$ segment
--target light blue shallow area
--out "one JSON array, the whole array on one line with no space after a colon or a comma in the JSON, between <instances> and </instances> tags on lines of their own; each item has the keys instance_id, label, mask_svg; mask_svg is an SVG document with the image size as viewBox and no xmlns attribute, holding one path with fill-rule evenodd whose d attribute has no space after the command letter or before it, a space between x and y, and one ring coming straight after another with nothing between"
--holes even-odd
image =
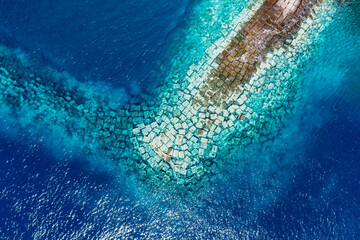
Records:
<instances>
[{"instance_id":1,"label":"light blue shallow area","mask_svg":"<svg viewBox=\"0 0 360 240\"><path fill-rule=\"evenodd\" d=\"M360 52L359 5L354 3L342 8L332 24L327 28L315 49L315 57L308 62L298 80L302 83L297 105L293 113L285 123L281 132L273 141L254 146L233 161L249 163L245 171L240 172L232 166L226 167L221 178L209 191L190 199L179 199L168 194L150 196L127 176L111 166L103 166L101 161L89 161L73 150L57 148L55 152L46 142L47 138L28 131L14 133L17 127L7 123L8 119L2 117L4 135L1 139L0 214L0 239L112 239L127 238L148 239L169 238L238 239L242 237L253 239L355 239L359 232L360 211L358 207L360 175L360 114L359 110L360 94L359 78L360 74ZM180 55L180 46L198 46L203 50L213 39L201 41L199 31L194 30L191 38L181 40L181 35L192 31L191 20L182 19L190 25L179 29L170 39L178 40L173 45L166 47L172 57ZM207 5L203 0L193 3L188 17L196 21ZM281 161L286 168L261 164L272 160ZM178 66L180 70L186 69L191 63L185 56ZM164 66L166 73L180 71L171 67L172 62ZM201 58L201 51L197 51L195 58ZM229 16L220 12L227 22ZM222 28L216 25L213 32ZM84 74L92 76L91 71ZM219 3L222 9L227 9ZM50 54L50 59L56 62Z\"/></svg>"}]
</instances>

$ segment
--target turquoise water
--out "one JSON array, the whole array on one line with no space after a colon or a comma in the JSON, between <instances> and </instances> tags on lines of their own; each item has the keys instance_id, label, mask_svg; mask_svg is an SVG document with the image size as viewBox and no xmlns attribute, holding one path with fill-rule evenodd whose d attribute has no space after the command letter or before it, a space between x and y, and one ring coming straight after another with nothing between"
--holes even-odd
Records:
<instances>
[{"instance_id":1,"label":"turquoise water","mask_svg":"<svg viewBox=\"0 0 360 240\"><path fill-rule=\"evenodd\" d=\"M77 141L53 148L51 137L30 129L19 130L21 124L3 115L1 119L4 123L1 151L2 174L0 181L2 187L0 236L5 239L70 239L162 238L196 238L237 239L241 238L260 239L355 239L359 231L359 165L359 113L360 87L358 83L360 70L358 53L360 52L359 5L354 2L339 9L334 18L313 46L313 57L307 58L294 81L299 87L294 106L270 140L246 147L224 166L222 174L213 180L212 186L192 197L180 198L167 192L160 192L154 196L138 185L137 181L123 173L121 167L115 167L102 159L85 158L77 150ZM199 20L199 16L210 19L218 18L226 24L231 23L229 9L235 14L246 6L246 2L237 9L226 3L198 1L188 5L191 10L182 19L183 23L168 39L174 40L174 45L164 42L164 50L169 52L160 58L170 59L159 71L166 69L159 75L171 75L186 70L193 63L199 61L207 47L221 35L222 24L209 25L210 20ZM130 99L126 90L122 90L120 97L112 97L116 99ZM106 94L112 91L111 85L101 90ZM211 37L202 40L202 32L210 33ZM95 92L99 85L94 84L88 91ZM130 79L126 88L133 87Z\"/></svg>"},{"instance_id":2,"label":"turquoise water","mask_svg":"<svg viewBox=\"0 0 360 240\"><path fill-rule=\"evenodd\" d=\"M168 51L161 62L161 69L166 73L165 78L171 80L171 78L178 75L180 79L184 78L190 66L191 65L198 62L206 55L205 51L217 40L222 37L226 37L227 33L224 32L239 13L251 5L251 1L241 1L237 0L233 2L212 0L210 1L199 1L190 9L188 14L186 17L186 22L183 27L174 32L171 38L172 40L167 42L166 47Z\"/></svg>"}]
</instances>

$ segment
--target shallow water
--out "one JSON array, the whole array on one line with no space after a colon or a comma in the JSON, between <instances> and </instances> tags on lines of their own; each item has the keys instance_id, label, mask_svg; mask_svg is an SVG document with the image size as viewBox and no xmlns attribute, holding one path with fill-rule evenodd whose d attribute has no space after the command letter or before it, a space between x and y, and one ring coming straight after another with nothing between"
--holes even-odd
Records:
<instances>
[{"instance_id":1,"label":"shallow water","mask_svg":"<svg viewBox=\"0 0 360 240\"><path fill-rule=\"evenodd\" d=\"M360 196L360 113L359 109L360 93L359 75L360 71L360 34L359 3L354 1L341 7L314 47L315 54L305 65L298 79L301 85L295 107L274 139L249 147L224 167L223 172L208 190L192 197L184 198L161 192L154 197L118 167L96 158L85 159L74 148L59 146L53 148L48 138L30 130L18 131L19 127L4 116L1 141L0 212L0 238L5 239L89 239L148 238L284 239L355 239L360 231L360 213L358 201ZM239 13L249 2L242 2L239 8L216 1L135 2L129 1L120 4L110 1L104 3L83 1L55 3L47 1L33 5L26 1L14 3L1 0L0 29L8 34L2 35L5 43L24 49L36 59L41 55L46 63L68 72L82 81L104 81L125 89L129 95L138 96L160 84L166 77L185 70L193 63L199 61L206 48L221 35L222 24L209 24L211 20L229 24L233 14ZM152 84L145 79L153 75Z\"/></svg>"}]
</instances>

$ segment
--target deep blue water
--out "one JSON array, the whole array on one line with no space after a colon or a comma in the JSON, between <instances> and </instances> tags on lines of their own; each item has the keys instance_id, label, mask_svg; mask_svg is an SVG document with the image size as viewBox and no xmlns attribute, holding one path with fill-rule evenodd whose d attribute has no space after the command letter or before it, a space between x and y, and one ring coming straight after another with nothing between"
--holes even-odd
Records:
<instances>
[{"instance_id":1,"label":"deep blue water","mask_svg":"<svg viewBox=\"0 0 360 240\"><path fill-rule=\"evenodd\" d=\"M348 7L327 30L325 40L319 48L317 55L306 68L302 77L308 90L303 93L305 106L294 115L272 147L271 152L293 167L286 171L275 188L267 188L260 184L243 185L244 179L259 178L266 174L266 169L255 169L242 177L234 170L229 170L228 175L219 180L218 186L201 201L183 199L175 203L165 198L149 196L124 174L111 166L103 166L98 162L85 159L69 150L58 148L55 153L44 139L39 140L37 135L27 131L18 133L16 125L5 129L0 141L0 239L109 239L130 238L157 239L163 236L174 238L233 239L241 236L256 239L356 239L360 233L360 61L360 49L360 19L349 17L359 13L358 5L354 4L352 13ZM167 57L167 43L173 31L186 27L189 8L198 3L194 1L82 1L11 1L0 0L0 30L5 31L16 45L32 53L44 55L49 63L69 72L83 81L106 81L123 88L135 95L158 84L161 77L148 78L156 73L157 63ZM258 158L250 154L247 158ZM273 176L263 176L271 180Z\"/></svg>"},{"instance_id":2,"label":"deep blue water","mask_svg":"<svg viewBox=\"0 0 360 240\"><path fill-rule=\"evenodd\" d=\"M53 1L1 0L0 18L2 22L0 30L6 32L23 47L27 48L29 52L37 52L49 60L60 69L68 71L74 76L81 80L102 81L110 82L117 86L125 87L130 93L136 94L140 91L145 91L160 80L151 74L157 67L157 63L166 53L166 46L167 39L174 29L182 24L186 18L186 11L192 2L188 0L184 1L176 0L171 2L162 0L158 1L102 1L98 0L88 1L75 1L67 0L56 3Z\"/></svg>"}]
</instances>

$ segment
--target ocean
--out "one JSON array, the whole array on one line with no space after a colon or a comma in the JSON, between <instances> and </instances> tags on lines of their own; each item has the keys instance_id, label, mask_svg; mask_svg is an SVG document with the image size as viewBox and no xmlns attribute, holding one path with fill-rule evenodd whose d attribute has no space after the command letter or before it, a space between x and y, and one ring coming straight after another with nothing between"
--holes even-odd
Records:
<instances>
[{"instance_id":1,"label":"ocean","mask_svg":"<svg viewBox=\"0 0 360 240\"><path fill-rule=\"evenodd\" d=\"M89 157L76 150L78 146L56 145L56 136L48 136L33 129L21 128L22 123L1 114L0 161L0 239L357 239L360 232L360 65L360 1L351 0L340 6L312 48L314 55L305 62L297 79L301 82L294 108L272 139L249 146L224 166L221 174L211 186L191 196L178 196L169 192L155 194L146 190L134 177L123 171L122 166L113 164L98 157ZM92 0L64 1L0 0L0 44L8 47L22 49L35 64L49 65L58 71L64 71L86 85L94 82L99 86L104 85L110 96L115 89L121 89L124 97L138 102L153 101L155 89L174 76L183 77L189 67L200 60L214 41L223 36L223 29L243 10L256 1L226 0L125 1L121 2Z\"/></svg>"}]
</instances>

